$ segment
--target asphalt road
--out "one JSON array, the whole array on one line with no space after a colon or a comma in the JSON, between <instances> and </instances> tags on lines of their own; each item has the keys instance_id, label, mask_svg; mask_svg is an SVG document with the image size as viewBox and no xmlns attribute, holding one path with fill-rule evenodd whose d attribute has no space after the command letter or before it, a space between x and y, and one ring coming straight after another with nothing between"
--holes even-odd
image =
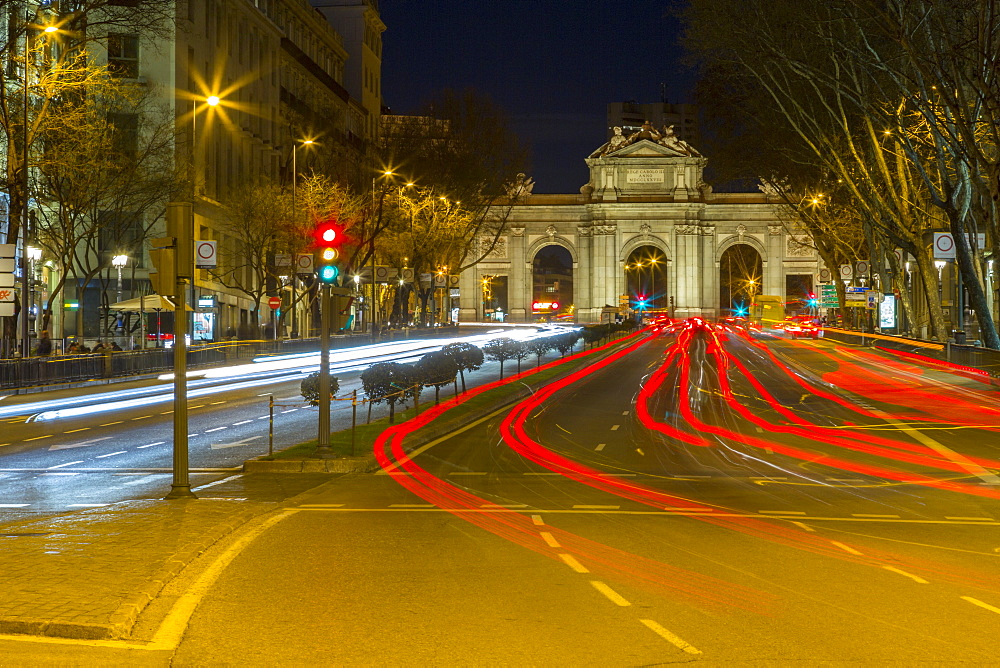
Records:
<instances>
[{"instance_id":1,"label":"asphalt road","mask_svg":"<svg viewBox=\"0 0 1000 668\"><path fill-rule=\"evenodd\" d=\"M197 607L169 651L128 650L112 647L44 648L42 656L155 665L447 664L646 665L699 661L714 665L995 663L1000 632L1000 487L994 483L1000 446L991 416L1000 408L1000 393L985 383L906 360L820 341L750 340L729 332L683 332L653 339L456 435L428 445L376 474L343 476L321 487L302 504L252 527L211 553L151 605L136 633L141 641L163 632L164 619L179 595L197 591Z\"/></svg>"},{"instance_id":2,"label":"asphalt road","mask_svg":"<svg viewBox=\"0 0 1000 668\"><path fill-rule=\"evenodd\" d=\"M172 381L149 379L36 394L4 397L0 402L0 521L100 506L126 500L164 497L172 482ZM270 400L273 396L273 448L277 450L316 438L319 410L305 403L300 393L300 370L256 372L248 367L237 369L234 375L203 379L193 374L188 388L190 481L195 492L214 488L222 479L240 485L242 462L268 452L272 418ZM340 381L339 397L356 390L363 397L359 376L366 364L344 363L338 366L335 358L334 374ZM488 361L480 370L465 374L471 388L499 377L499 364ZM334 402L330 425L334 431L351 427L350 402ZM390 345L389 353L380 352L371 359L394 358L410 362L426 350L399 356ZM365 354L365 348L334 352L346 355ZM384 406L374 407L374 418L388 414ZM435 347L441 343L426 339L417 344ZM362 424L367 415L363 404L357 417ZM545 360L555 359L559 353L550 353ZM451 395L445 387L441 396Z\"/></svg>"}]
</instances>

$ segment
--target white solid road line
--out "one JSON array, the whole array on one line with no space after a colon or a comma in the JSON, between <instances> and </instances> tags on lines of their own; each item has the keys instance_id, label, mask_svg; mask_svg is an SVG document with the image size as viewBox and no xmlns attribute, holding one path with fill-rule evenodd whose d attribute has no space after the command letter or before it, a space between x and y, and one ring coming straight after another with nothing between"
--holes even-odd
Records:
<instances>
[{"instance_id":1,"label":"white solid road line","mask_svg":"<svg viewBox=\"0 0 1000 668\"><path fill-rule=\"evenodd\" d=\"M612 589L612 588L600 581L591 581L592 586L607 597L607 598L620 607L627 607L631 605L631 603Z\"/></svg>"},{"instance_id":2,"label":"white solid road line","mask_svg":"<svg viewBox=\"0 0 1000 668\"><path fill-rule=\"evenodd\" d=\"M196 487L192 488L192 491L197 491L208 488L225 483L238 478L242 477L243 473L234 475L212 482Z\"/></svg>"},{"instance_id":3,"label":"white solid road line","mask_svg":"<svg viewBox=\"0 0 1000 668\"><path fill-rule=\"evenodd\" d=\"M990 605L972 597L965 596L961 596L962 599L975 605L995 613L1000 614L1000 608Z\"/></svg>"},{"instance_id":4,"label":"white solid road line","mask_svg":"<svg viewBox=\"0 0 1000 668\"><path fill-rule=\"evenodd\" d=\"M936 452L940 455L958 465L971 474L981 479L986 485L1000 485L1000 477L981 466L973 462L963 455L958 453L928 436L919 430L911 427L880 410L874 409L871 412L910 436L922 444Z\"/></svg>"},{"instance_id":5,"label":"white solid road line","mask_svg":"<svg viewBox=\"0 0 1000 668\"><path fill-rule=\"evenodd\" d=\"M62 464L50 467L48 468L51 469L56 469L65 467L77 464L83 463L84 460L79 460L77 461L69 462Z\"/></svg>"},{"instance_id":6,"label":"white solid road line","mask_svg":"<svg viewBox=\"0 0 1000 668\"><path fill-rule=\"evenodd\" d=\"M581 574L591 572L577 561L572 555L564 553L559 554L560 559L576 572Z\"/></svg>"},{"instance_id":7,"label":"white solid road line","mask_svg":"<svg viewBox=\"0 0 1000 668\"><path fill-rule=\"evenodd\" d=\"M691 654L701 654L702 652L666 629L654 620L640 619L640 622L669 642L685 652Z\"/></svg>"}]
</instances>

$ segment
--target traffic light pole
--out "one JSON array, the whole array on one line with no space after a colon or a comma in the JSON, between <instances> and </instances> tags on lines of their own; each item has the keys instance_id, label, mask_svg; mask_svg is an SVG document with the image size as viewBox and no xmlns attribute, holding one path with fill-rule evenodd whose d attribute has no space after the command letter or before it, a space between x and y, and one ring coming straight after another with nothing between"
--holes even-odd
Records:
<instances>
[{"instance_id":1,"label":"traffic light pole","mask_svg":"<svg viewBox=\"0 0 1000 668\"><path fill-rule=\"evenodd\" d=\"M331 408L330 355L330 335L332 316L332 307L331 286L323 283L321 290L320 357L320 365L318 389L319 399L318 445L314 457L325 459L334 457L330 443L330 412Z\"/></svg>"}]
</instances>

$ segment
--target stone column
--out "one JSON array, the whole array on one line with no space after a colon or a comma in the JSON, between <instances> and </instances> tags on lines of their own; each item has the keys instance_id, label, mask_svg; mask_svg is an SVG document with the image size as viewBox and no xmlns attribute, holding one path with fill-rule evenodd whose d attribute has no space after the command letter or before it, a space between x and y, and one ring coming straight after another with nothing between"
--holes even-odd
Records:
<instances>
[{"instance_id":1,"label":"stone column","mask_svg":"<svg viewBox=\"0 0 1000 668\"><path fill-rule=\"evenodd\" d=\"M675 225L675 243L676 271L675 312L677 319L701 314L701 284L700 275L701 271L700 250L701 238L699 226L687 224Z\"/></svg>"},{"instance_id":2,"label":"stone column","mask_svg":"<svg viewBox=\"0 0 1000 668\"><path fill-rule=\"evenodd\" d=\"M715 226L702 226L701 230L702 234L702 246L701 251L702 261L699 265L701 269L702 292L701 301L702 313L708 317L716 317L720 314L719 293L719 268L716 261L716 243L717 239Z\"/></svg>"},{"instance_id":3,"label":"stone column","mask_svg":"<svg viewBox=\"0 0 1000 668\"><path fill-rule=\"evenodd\" d=\"M617 225L597 225L593 228L593 262L592 269L593 279L592 286L591 303L595 317L599 319L601 311L605 304L617 303L617 298L613 296L616 288L617 275L619 271L615 243L616 239Z\"/></svg>"},{"instance_id":4,"label":"stone column","mask_svg":"<svg viewBox=\"0 0 1000 668\"><path fill-rule=\"evenodd\" d=\"M591 314L593 289L592 254L592 231L590 226L581 225L577 229L576 245L577 249L578 265L574 272L574 300L576 308L576 322L581 323L592 322Z\"/></svg>"},{"instance_id":5,"label":"stone column","mask_svg":"<svg viewBox=\"0 0 1000 668\"><path fill-rule=\"evenodd\" d=\"M508 276L508 294L509 322L526 322L531 295L529 294L532 288L530 278L525 285L526 269L525 270L527 238L524 227L512 227L508 251L510 259L510 272ZM526 271L530 276L530 268Z\"/></svg>"},{"instance_id":6,"label":"stone column","mask_svg":"<svg viewBox=\"0 0 1000 668\"><path fill-rule=\"evenodd\" d=\"M764 282L762 294L775 295L785 298L784 255L785 235L783 226L779 224L769 224L766 248L768 256L764 269Z\"/></svg>"},{"instance_id":7,"label":"stone column","mask_svg":"<svg viewBox=\"0 0 1000 668\"><path fill-rule=\"evenodd\" d=\"M477 264L461 272L459 281L460 299L459 322L477 322L483 320L482 306L481 273Z\"/></svg>"}]
</instances>

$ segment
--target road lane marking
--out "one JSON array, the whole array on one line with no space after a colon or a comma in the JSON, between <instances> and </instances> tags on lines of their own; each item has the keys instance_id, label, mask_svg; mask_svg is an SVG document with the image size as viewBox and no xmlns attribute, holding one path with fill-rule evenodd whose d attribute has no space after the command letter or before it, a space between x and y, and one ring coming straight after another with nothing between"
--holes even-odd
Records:
<instances>
[{"instance_id":1,"label":"road lane marking","mask_svg":"<svg viewBox=\"0 0 1000 668\"><path fill-rule=\"evenodd\" d=\"M613 477L635 477L638 475L634 473L598 473L598 476Z\"/></svg>"},{"instance_id":2,"label":"road lane marking","mask_svg":"<svg viewBox=\"0 0 1000 668\"><path fill-rule=\"evenodd\" d=\"M931 438L919 430L911 427L905 423L895 419L887 413L873 408L872 413L878 416L940 455L958 465L969 473L979 478L988 485L1000 485L1000 477L972 461L966 457Z\"/></svg>"},{"instance_id":3,"label":"road lane marking","mask_svg":"<svg viewBox=\"0 0 1000 668\"><path fill-rule=\"evenodd\" d=\"M0 508L20 508L27 507L31 504L24 503L18 504L0 503Z\"/></svg>"},{"instance_id":4,"label":"road lane marking","mask_svg":"<svg viewBox=\"0 0 1000 668\"><path fill-rule=\"evenodd\" d=\"M66 449L71 449L81 447L86 447L94 444L100 442L112 439L112 436L108 436L72 443L59 443L54 445L49 448L49 451L54 451Z\"/></svg>"},{"instance_id":5,"label":"road lane marking","mask_svg":"<svg viewBox=\"0 0 1000 668\"><path fill-rule=\"evenodd\" d=\"M815 529L801 522L794 521L790 523L799 527L808 532L815 532Z\"/></svg>"},{"instance_id":6,"label":"road lane marking","mask_svg":"<svg viewBox=\"0 0 1000 668\"><path fill-rule=\"evenodd\" d=\"M178 646L184 634L191 617L203 598L212 588L218 578L235 558L254 540L277 523L296 513L293 509L269 517L241 536L227 549L203 572L186 592L179 597L157 630L149 647L160 650L172 650Z\"/></svg>"},{"instance_id":7,"label":"road lane marking","mask_svg":"<svg viewBox=\"0 0 1000 668\"><path fill-rule=\"evenodd\" d=\"M79 428L77 429L69 430L62 433L67 434L74 433L82 431L88 430L91 428Z\"/></svg>"},{"instance_id":8,"label":"road lane marking","mask_svg":"<svg viewBox=\"0 0 1000 668\"><path fill-rule=\"evenodd\" d=\"M302 504L299 508L341 508L345 506L345 504Z\"/></svg>"},{"instance_id":9,"label":"road lane marking","mask_svg":"<svg viewBox=\"0 0 1000 668\"><path fill-rule=\"evenodd\" d=\"M990 605L972 597L964 596L959 597L975 605L998 614L1000 614L1000 608Z\"/></svg>"},{"instance_id":10,"label":"road lane marking","mask_svg":"<svg viewBox=\"0 0 1000 668\"><path fill-rule=\"evenodd\" d=\"M223 404L228 402L224 401L214 401L216 402L212 402L208 405L218 405Z\"/></svg>"},{"instance_id":11,"label":"road lane marking","mask_svg":"<svg viewBox=\"0 0 1000 668\"><path fill-rule=\"evenodd\" d=\"M533 524L537 526L543 526L544 522L540 515L533 515L531 516Z\"/></svg>"},{"instance_id":12,"label":"road lane marking","mask_svg":"<svg viewBox=\"0 0 1000 668\"><path fill-rule=\"evenodd\" d=\"M802 511L794 511L772 510L760 510L759 513L769 515L788 515L803 516L807 514L806 512Z\"/></svg>"},{"instance_id":13,"label":"road lane marking","mask_svg":"<svg viewBox=\"0 0 1000 668\"><path fill-rule=\"evenodd\" d=\"M246 424L252 423L253 420L244 420L233 424L232 426L238 426Z\"/></svg>"},{"instance_id":14,"label":"road lane marking","mask_svg":"<svg viewBox=\"0 0 1000 668\"><path fill-rule=\"evenodd\" d=\"M951 517L947 516L944 518L948 520L969 521L994 521L994 518L990 517Z\"/></svg>"},{"instance_id":15,"label":"road lane marking","mask_svg":"<svg viewBox=\"0 0 1000 668\"><path fill-rule=\"evenodd\" d=\"M153 443L141 446L137 446L137 449L142 449L152 447L158 445L162 445L166 443L164 442L156 442L154 443Z\"/></svg>"},{"instance_id":16,"label":"road lane marking","mask_svg":"<svg viewBox=\"0 0 1000 668\"><path fill-rule=\"evenodd\" d=\"M505 407L497 410L483 417L426 444L408 453L397 461L377 471L374 475L383 475L392 474L392 472L406 462L411 461L417 456L438 444L452 438L489 420L502 413L506 412L509 408Z\"/></svg>"},{"instance_id":17,"label":"road lane marking","mask_svg":"<svg viewBox=\"0 0 1000 668\"><path fill-rule=\"evenodd\" d=\"M916 575L911 574L906 572L902 570L889 565L883 565L882 568L889 571L902 575L905 577L909 578L918 583L925 584L929 584L928 581Z\"/></svg>"},{"instance_id":18,"label":"road lane marking","mask_svg":"<svg viewBox=\"0 0 1000 668\"><path fill-rule=\"evenodd\" d=\"M486 475L486 472L476 472L458 471L454 471L456 472L451 472L447 475L454 476L475 476Z\"/></svg>"},{"instance_id":19,"label":"road lane marking","mask_svg":"<svg viewBox=\"0 0 1000 668\"><path fill-rule=\"evenodd\" d=\"M590 571L577 561L572 555L565 553L560 553L559 556L562 561L577 573L589 573Z\"/></svg>"},{"instance_id":20,"label":"road lane marking","mask_svg":"<svg viewBox=\"0 0 1000 668\"><path fill-rule=\"evenodd\" d=\"M585 510L616 510L620 509L620 506L616 505L574 505L572 509Z\"/></svg>"},{"instance_id":21,"label":"road lane marking","mask_svg":"<svg viewBox=\"0 0 1000 668\"><path fill-rule=\"evenodd\" d=\"M597 451L602 451L606 445L605 443L601 443L597 445L595 449Z\"/></svg>"},{"instance_id":22,"label":"road lane marking","mask_svg":"<svg viewBox=\"0 0 1000 668\"><path fill-rule=\"evenodd\" d=\"M79 461L74 461L50 467L47 468L51 469L56 469L82 463L85 461L83 460L77 460Z\"/></svg>"},{"instance_id":23,"label":"road lane marking","mask_svg":"<svg viewBox=\"0 0 1000 668\"><path fill-rule=\"evenodd\" d=\"M211 429L206 430L205 433L210 433L227 429L228 427L224 426L223 427L219 427Z\"/></svg>"},{"instance_id":24,"label":"road lane marking","mask_svg":"<svg viewBox=\"0 0 1000 668\"><path fill-rule=\"evenodd\" d=\"M540 535L549 547L556 548L560 548L562 547L550 532L540 532Z\"/></svg>"},{"instance_id":25,"label":"road lane marking","mask_svg":"<svg viewBox=\"0 0 1000 668\"><path fill-rule=\"evenodd\" d=\"M295 412L300 409L294 408L286 410L282 411L281 410L281 414L292 413L290 412Z\"/></svg>"},{"instance_id":26,"label":"road lane marking","mask_svg":"<svg viewBox=\"0 0 1000 668\"><path fill-rule=\"evenodd\" d=\"M849 483L862 483L866 481L864 479L850 478L852 479L830 478L825 479L830 482Z\"/></svg>"},{"instance_id":27,"label":"road lane marking","mask_svg":"<svg viewBox=\"0 0 1000 668\"><path fill-rule=\"evenodd\" d=\"M94 503L90 504L84 503L79 503L75 504L70 504L66 507L79 507L83 508L102 507L106 507L112 504L104 503Z\"/></svg>"},{"instance_id":28,"label":"road lane marking","mask_svg":"<svg viewBox=\"0 0 1000 668\"><path fill-rule=\"evenodd\" d=\"M57 477L65 477L76 476L80 474L77 472L47 472L45 473L41 473L40 477L46 476Z\"/></svg>"},{"instance_id":29,"label":"road lane marking","mask_svg":"<svg viewBox=\"0 0 1000 668\"><path fill-rule=\"evenodd\" d=\"M117 425L123 423L123 421L114 421L116 422L107 423L99 425L100 427L104 427Z\"/></svg>"},{"instance_id":30,"label":"road lane marking","mask_svg":"<svg viewBox=\"0 0 1000 668\"><path fill-rule=\"evenodd\" d=\"M631 603L607 585L599 581L591 581L592 586L607 597L607 598L620 607L627 607L631 605Z\"/></svg>"},{"instance_id":31,"label":"road lane marking","mask_svg":"<svg viewBox=\"0 0 1000 668\"><path fill-rule=\"evenodd\" d=\"M188 410L192 410L200 408L205 407L205 405L198 405L194 406L190 406L189 405Z\"/></svg>"},{"instance_id":32,"label":"road lane marking","mask_svg":"<svg viewBox=\"0 0 1000 668\"><path fill-rule=\"evenodd\" d=\"M127 452L125 451L117 451L119 452L115 452L102 455L95 457L96 458L105 458L121 454L125 454Z\"/></svg>"},{"instance_id":33,"label":"road lane marking","mask_svg":"<svg viewBox=\"0 0 1000 668\"><path fill-rule=\"evenodd\" d=\"M624 416L628 416L630 412L631 411L623 411L622 414Z\"/></svg>"},{"instance_id":34,"label":"road lane marking","mask_svg":"<svg viewBox=\"0 0 1000 668\"><path fill-rule=\"evenodd\" d=\"M137 485L160 481L166 478L171 478L173 474L149 474L142 477L132 480L124 482L123 485Z\"/></svg>"},{"instance_id":35,"label":"road lane marking","mask_svg":"<svg viewBox=\"0 0 1000 668\"><path fill-rule=\"evenodd\" d=\"M387 507L394 508L431 508L436 507L432 504L391 504Z\"/></svg>"},{"instance_id":36,"label":"road lane marking","mask_svg":"<svg viewBox=\"0 0 1000 668\"><path fill-rule=\"evenodd\" d=\"M35 437L24 439L25 442L30 441L43 439L48 438L50 438L54 435L50 434L47 434L49 435L46 435Z\"/></svg>"},{"instance_id":37,"label":"road lane marking","mask_svg":"<svg viewBox=\"0 0 1000 668\"><path fill-rule=\"evenodd\" d=\"M859 556L863 556L863 553L860 552L849 546L837 541L830 541L833 545L849 553Z\"/></svg>"},{"instance_id":38,"label":"road lane marking","mask_svg":"<svg viewBox=\"0 0 1000 668\"><path fill-rule=\"evenodd\" d=\"M197 491L216 486L236 479L242 477L243 474L236 474L222 479L192 488L192 491Z\"/></svg>"},{"instance_id":39,"label":"road lane marking","mask_svg":"<svg viewBox=\"0 0 1000 668\"><path fill-rule=\"evenodd\" d=\"M899 515L891 514L871 514L855 513L851 516L862 518L885 518L883 519L899 518Z\"/></svg>"},{"instance_id":40,"label":"road lane marking","mask_svg":"<svg viewBox=\"0 0 1000 668\"><path fill-rule=\"evenodd\" d=\"M552 472L526 472L522 475L529 476L559 476L563 474Z\"/></svg>"},{"instance_id":41,"label":"road lane marking","mask_svg":"<svg viewBox=\"0 0 1000 668\"><path fill-rule=\"evenodd\" d=\"M620 425L616 424L611 427L611 431L617 431L620 427Z\"/></svg>"},{"instance_id":42,"label":"road lane marking","mask_svg":"<svg viewBox=\"0 0 1000 668\"><path fill-rule=\"evenodd\" d=\"M141 416L133 418L130 420L135 421L147 419L152 417L152 415L147 415L145 416Z\"/></svg>"},{"instance_id":43,"label":"road lane marking","mask_svg":"<svg viewBox=\"0 0 1000 668\"><path fill-rule=\"evenodd\" d=\"M528 508L527 504L482 504L480 507L485 509L488 508L504 509L517 508Z\"/></svg>"},{"instance_id":44,"label":"road lane marking","mask_svg":"<svg viewBox=\"0 0 1000 668\"><path fill-rule=\"evenodd\" d=\"M669 642L685 652L694 655L703 653L702 652L666 629L655 621L646 619L640 619L640 622L648 628Z\"/></svg>"}]
</instances>

